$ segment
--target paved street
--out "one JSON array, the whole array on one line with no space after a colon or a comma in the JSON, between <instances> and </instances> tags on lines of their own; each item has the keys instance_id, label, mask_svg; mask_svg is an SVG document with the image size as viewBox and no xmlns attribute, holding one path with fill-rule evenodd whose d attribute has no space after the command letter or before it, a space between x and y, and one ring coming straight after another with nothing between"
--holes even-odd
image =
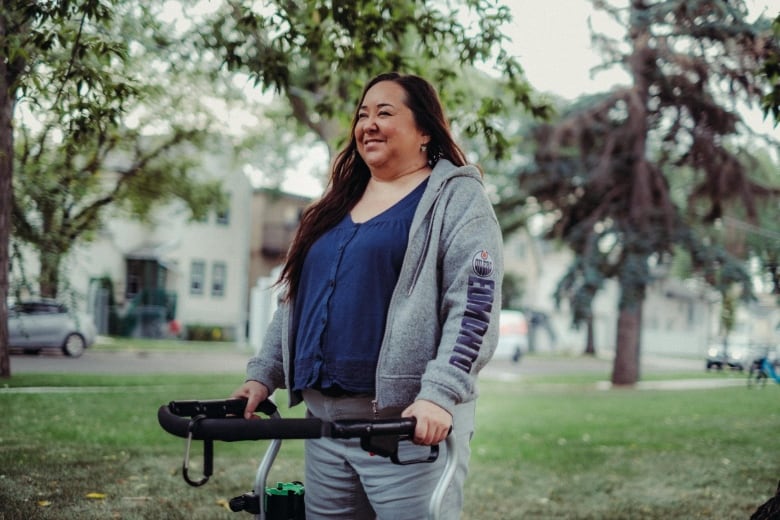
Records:
<instances>
[{"instance_id":1,"label":"paved street","mask_svg":"<svg viewBox=\"0 0 780 520\"><path fill-rule=\"evenodd\" d=\"M238 348L234 351L224 350L213 352L172 352L136 351L110 352L87 350L82 357L75 359L69 358L57 352L45 353L36 356L17 354L11 356L11 374L29 373L147 374L162 373L236 373L238 378L243 375L247 359L252 353ZM502 360L494 360L483 370L481 377L508 381L520 380L529 375L542 375L588 373L602 374L605 381L609 379L613 362L609 359L574 356L542 356L526 356L518 363ZM642 374L704 370L704 361L698 360L644 356L641 369ZM735 380L725 375L714 381Z\"/></svg>"},{"instance_id":2,"label":"paved street","mask_svg":"<svg viewBox=\"0 0 780 520\"><path fill-rule=\"evenodd\" d=\"M167 373L227 373L234 372L240 376L244 373L247 360L250 355L249 351L218 351L213 353L201 352L154 352L146 351L102 352L88 349L80 358L69 358L57 352L48 353L44 352L39 355L25 355L21 354L11 355L11 369L12 375L16 373L74 373L97 374L144 374Z\"/></svg>"}]
</instances>

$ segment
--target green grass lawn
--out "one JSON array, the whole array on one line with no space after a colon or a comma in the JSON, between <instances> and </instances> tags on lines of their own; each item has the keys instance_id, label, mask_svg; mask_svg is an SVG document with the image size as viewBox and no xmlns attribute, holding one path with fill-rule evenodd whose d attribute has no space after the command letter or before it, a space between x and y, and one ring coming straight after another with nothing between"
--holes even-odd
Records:
<instances>
[{"instance_id":1,"label":"green grass lawn","mask_svg":"<svg viewBox=\"0 0 780 520\"><path fill-rule=\"evenodd\" d=\"M478 429L472 443L472 457L464 519L747 519L757 506L774 494L780 474L780 384L752 390L742 386L703 390L670 391L594 390L593 377L578 377L563 384L545 378L514 382L482 381L478 413ZM166 433L157 425L156 408L172 399L223 398L236 386L235 376L96 376L20 374L0 383L15 389L0 391L0 519L193 519L250 518L244 513L230 513L225 504L231 498L251 490L255 471L266 446L263 442L216 443L214 474L210 482L200 489L187 486L179 476L184 442ZM272 471L271 482L302 479L302 441L286 441ZM300 416L304 410L280 407L286 417ZM24 389L41 386L54 387L48 392ZM200 459L200 445L194 445L195 458ZM190 471L195 478L201 471L195 465ZM278 403L286 402L284 396L275 396Z\"/></svg>"}]
</instances>

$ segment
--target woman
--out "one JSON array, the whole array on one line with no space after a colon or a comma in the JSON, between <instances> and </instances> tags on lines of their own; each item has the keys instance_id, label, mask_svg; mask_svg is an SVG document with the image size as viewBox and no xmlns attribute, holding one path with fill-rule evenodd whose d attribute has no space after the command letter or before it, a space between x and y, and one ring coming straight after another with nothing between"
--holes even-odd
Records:
<instances>
[{"instance_id":1,"label":"woman","mask_svg":"<svg viewBox=\"0 0 780 520\"><path fill-rule=\"evenodd\" d=\"M444 499L441 516L449 520L459 518L474 420L477 374L493 353L497 341L502 271L501 234L478 169L467 165L465 155L453 140L435 89L421 77L388 73L374 78L366 86L353 120L351 140L336 158L325 195L305 211L279 280L287 290L266 334L260 353L248 362L247 381L232 395L247 398L246 417L250 418L258 403L280 388L290 389L290 406L305 401L308 414L326 421L394 417L416 417L415 444L432 445L443 442L451 428L455 432L462 463ZM433 464L398 466L364 452L357 441L321 439L306 441L306 519L424 519L430 496L443 468L444 456Z\"/></svg>"}]
</instances>

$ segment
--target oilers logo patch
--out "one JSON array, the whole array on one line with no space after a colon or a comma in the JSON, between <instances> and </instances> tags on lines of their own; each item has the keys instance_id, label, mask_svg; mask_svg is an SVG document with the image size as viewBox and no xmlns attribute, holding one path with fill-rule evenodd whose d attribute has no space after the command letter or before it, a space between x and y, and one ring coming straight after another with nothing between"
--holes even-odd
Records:
<instances>
[{"instance_id":1,"label":"oilers logo patch","mask_svg":"<svg viewBox=\"0 0 780 520\"><path fill-rule=\"evenodd\" d=\"M472 268L474 273L478 276L485 278L491 276L493 272L494 266L493 260L487 250L482 250L475 253L472 259Z\"/></svg>"}]
</instances>

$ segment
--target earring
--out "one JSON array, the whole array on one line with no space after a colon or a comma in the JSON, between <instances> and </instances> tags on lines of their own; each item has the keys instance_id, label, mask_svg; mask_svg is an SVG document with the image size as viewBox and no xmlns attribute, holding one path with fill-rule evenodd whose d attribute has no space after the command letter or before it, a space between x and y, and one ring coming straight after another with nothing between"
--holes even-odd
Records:
<instances>
[{"instance_id":1,"label":"earring","mask_svg":"<svg viewBox=\"0 0 780 520\"><path fill-rule=\"evenodd\" d=\"M427 144L422 144L420 148L420 149L422 152L426 152L427 150Z\"/></svg>"}]
</instances>

